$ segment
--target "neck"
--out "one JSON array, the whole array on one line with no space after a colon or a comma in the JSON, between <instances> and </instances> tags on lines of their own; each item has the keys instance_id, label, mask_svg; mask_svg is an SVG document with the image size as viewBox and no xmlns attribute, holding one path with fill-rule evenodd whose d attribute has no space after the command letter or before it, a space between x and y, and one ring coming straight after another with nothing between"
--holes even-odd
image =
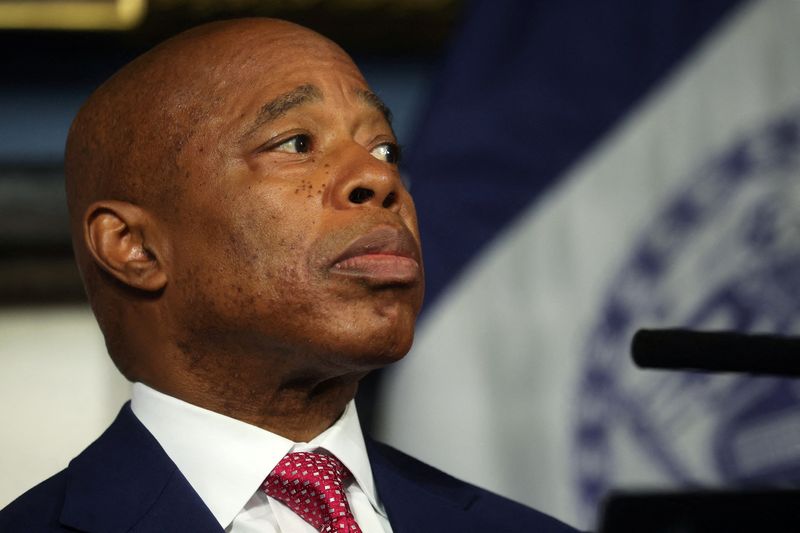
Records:
<instances>
[{"instance_id":1,"label":"neck","mask_svg":"<svg viewBox=\"0 0 800 533\"><path fill-rule=\"evenodd\" d=\"M273 364L252 364L244 365L240 363L234 369L216 364L213 369L199 369L197 365L175 372L166 372L162 369L139 377L140 381L159 391L198 406L262 428L296 442L308 442L334 424L343 412L348 402L354 398L359 380L365 375L365 371L342 373L287 370ZM234 358L238 363L243 359Z\"/></svg>"}]
</instances>

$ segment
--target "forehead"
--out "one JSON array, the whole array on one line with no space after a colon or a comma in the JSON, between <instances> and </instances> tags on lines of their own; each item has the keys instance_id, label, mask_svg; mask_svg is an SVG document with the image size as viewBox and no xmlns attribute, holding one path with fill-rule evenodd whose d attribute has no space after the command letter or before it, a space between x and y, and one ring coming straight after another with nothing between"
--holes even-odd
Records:
<instances>
[{"instance_id":1,"label":"forehead","mask_svg":"<svg viewBox=\"0 0 800 533\"><path fill-rule=\"evenodd\" d=\"M358 68L344 51L332 42L308 30L290 28L290 30L254 32L239 36L231 35L226 43L230 56L218 58L229 72L219 81L225 86L233 80L247 85L237 87L243 91L249 89L255 92L281 94L297 86L310 84L319 87L323 94L339 89L350 92L356 88L366 88L367 84Z\"/></svg>"},{"instance_id":2,"label":"forehead","mask_svg":"<svg viewBox=\"0 0 800 533\"><path fill-rule=\"evenodd\" d=\"M192 42L190 49L183 48L183 59L190 58L186 71L179 69L171 74L179 85L184 84L194 87L186 100L180 92L172 91L169 97L173 109L198 109L193 118L184 112L175 125L186 129L178 156L179 166L185 165L184 157L197 151L188 149L198 144L204 148L207 163L211 164L230 150L240 150L242 141L251 139L251 134L271 122L270 118L281 115L281 108L307 110L308 106L291 105L299 98L308 103L321 102L323 106L315 106L318 114L322 109L327 116L352 117L347 120L384 120L391 127L387 109L371 92L361 73L350 57L336 44L313 32L295 26L262 28L258 26L202 37ZM206 149L210 143L218 147L210 153ZM201 163L192 155L193 166Z\"/></svg>"},{"instance_id":3,"label":"forehead","mask_svg":"<svg viewBox=\"0 0 800 533\"><path fill-rule=\"evenodd\" d=\"M220 43L215 43L216 57L210 58L212 75L207 78L211 84L208 104L219 113L217 119L230 125L262 116L272 106L280 107L294 103L299 99L306 102L323 101L329 110L334 111L342 106L367 105L388 118L385 108L370 91L360 71L347 54L332 42L310 31L291 28L287 31L248 32L242 35L229 35Z\"/></svg>"}]
</instances>

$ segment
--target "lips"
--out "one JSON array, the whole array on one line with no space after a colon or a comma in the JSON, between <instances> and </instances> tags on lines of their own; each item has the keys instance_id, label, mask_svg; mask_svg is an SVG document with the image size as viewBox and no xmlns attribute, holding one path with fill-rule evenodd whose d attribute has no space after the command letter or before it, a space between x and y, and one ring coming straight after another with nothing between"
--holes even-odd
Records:
<instances>
[{"instance_id":1,"label":"lips","mask_svg":"<svg viewBox=\"0 0 800 533\"><path fill-rule=\"evenodd\" d=\"M373 283L384 284L409 284L418 280L420 276L419 254L417 244L409 231L391 226L380 226L355 239L345 249L334 261L330 269L332 273L362 278Z\"/></svg>"}]
</instances>

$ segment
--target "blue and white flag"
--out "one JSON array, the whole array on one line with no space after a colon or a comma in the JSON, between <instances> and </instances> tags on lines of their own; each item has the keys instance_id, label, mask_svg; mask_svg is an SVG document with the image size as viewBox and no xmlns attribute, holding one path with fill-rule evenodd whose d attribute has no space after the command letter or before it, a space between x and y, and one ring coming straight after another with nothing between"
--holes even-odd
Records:
<instances>
[{"instance_id":1,"label":"blue and white flag","mask_svg":"<svg viewBox=\"0 0 800 533\"><path fill-rule=\"evenodd\" d=\"M428 299L413 350L386 378L381 438L441 468L582 527L593 525L599 502L610 489L798 483L800 469L800 382L773 378L641 371L629 361L629 341L636 328L661 326L800 334L800 0L686 0L530 1L502 2L476 1L450 52L407 167L419 211L429 284Z\"/></svg>"}]
</instances>

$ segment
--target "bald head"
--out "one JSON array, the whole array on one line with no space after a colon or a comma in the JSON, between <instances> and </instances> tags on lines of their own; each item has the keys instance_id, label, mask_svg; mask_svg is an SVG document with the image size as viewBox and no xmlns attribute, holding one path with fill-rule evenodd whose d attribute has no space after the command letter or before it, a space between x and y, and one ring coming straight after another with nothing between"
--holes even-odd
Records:
<instances>
[{"instance_id":1,"label":"bald head","mask_svg":"<svg viewBox=\"0 0 800 533\"><path fill-rule=\"evenodd\" d=\"M397 359L409 350L423 289L418 233L413 203L398 176L398 149L386 108L372 92L348 55L326 38L291 23L266 19L248 19L207 24L170 39L122 69L91 96L70 129L65 158L68 198L76 253L90 300L113 359L127 377L185 399L203 393L195 403L209 405L239 389L243 378L252 379L252 402L238 396L227 399L247 406L264 400L264 383L290 388L348 376L341 398L352 396L357 379L370 369Z\"/></svg>"}]
</instances>

